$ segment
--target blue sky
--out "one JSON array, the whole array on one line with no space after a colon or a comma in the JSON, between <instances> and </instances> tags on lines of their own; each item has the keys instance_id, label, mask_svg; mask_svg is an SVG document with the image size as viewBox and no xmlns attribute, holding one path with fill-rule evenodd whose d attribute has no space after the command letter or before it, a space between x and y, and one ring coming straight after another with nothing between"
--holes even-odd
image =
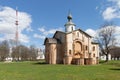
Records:
<instances>
[{"instance_id":1,"label":"blue sky","mask_svg":"<svg viewBox=\"0 0 120 80\"><path fill-rule=\"evenodd\" d=\"M70 10L73 17L73 22L77 25L76 28L79 28L87 32L88 33L94 33L95 30L99 29L100 25L104 24L104 22L108 21L112 21L118 26L120 26L120 0L0 0L0 23L3 25L0 25L0 39L1 41L5 39L10 39L10 38L14 39L15 27L14 28L12 27L14 24L15 19L12 19L10 18L13 17L15 18L15 11L16 7L18 7L18 11L19 25L20 30L19 33L19 37L22 44L30 45L34 45L42 48L45 36L46 37L52 37L54 32L57 30L61 30L64 31L64 25L67 21L67 17L69 10ZM9 21L7 20L5 19L9 19ZM7 22L7 26L6 24Z\"/></svg>"}]
</instances>

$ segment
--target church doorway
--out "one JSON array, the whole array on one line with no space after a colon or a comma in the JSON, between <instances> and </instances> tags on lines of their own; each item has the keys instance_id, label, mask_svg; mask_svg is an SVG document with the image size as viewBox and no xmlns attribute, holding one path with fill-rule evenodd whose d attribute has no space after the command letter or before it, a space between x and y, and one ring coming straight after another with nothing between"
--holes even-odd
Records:
<instances>
[{"instance_id":1,"label":"church doorway","mask_svg":"<svg viewBox=\"0 0 120 80\"><path fill-rule=\"evenodd\" d=\"M74 51L73 55L72 64L74 64L78 65L82 64L81 59L82 57L83 59L82 48L82 43L78 41L74 43Z\"/></svg>"},{"instance_id":2,"label":"church doorway","mask_svg":"<svg viewBox=\"0 0 120 80\"><path fill-rule=\"evenodd\" d=\"M74 43L74 56L72 57L77 58L81 58L82 56L82 43L78 41Z\"/></svg>"}]
</instances>

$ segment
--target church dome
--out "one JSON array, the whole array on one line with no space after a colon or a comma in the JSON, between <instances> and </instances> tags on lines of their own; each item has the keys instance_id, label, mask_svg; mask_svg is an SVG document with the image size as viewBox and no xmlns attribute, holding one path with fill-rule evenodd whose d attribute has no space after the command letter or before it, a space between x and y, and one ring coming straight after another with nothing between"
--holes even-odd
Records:
<instances>
[{"instance_id":1,"label":"church dome","mask_svg":"<svg viewBox=\"0 0 120 80\"><path fill-rule=\"evenodd\" d=\"M68 16L67 15L68 22L64 25L65 27L65 32L70 32L74 30L75 30L75 26L76 26L72 21L72 16L70 12Z\"/></svg>"},{"instance_id":2,"label":"church dome","mask_svg":"<svg viewBox=\"0 0 120 80\"><path fill-rule=\"evenodd\" d=\"M65 26L70 25L74 25L75 27L75 25L72 21L72 16L70 12L69 15L67 17L68 21L65 25Z\"/></svg>"},{"instance_id":3,"label":"church dome","mask_svg":"<svg viewBox=\"0 0 120 80\"><path fill-rule=\"evenodd\" d=\"M67 18L69 20L73 19L72 18L72 15L70 13Z\"/></svg>"}]
</instances>

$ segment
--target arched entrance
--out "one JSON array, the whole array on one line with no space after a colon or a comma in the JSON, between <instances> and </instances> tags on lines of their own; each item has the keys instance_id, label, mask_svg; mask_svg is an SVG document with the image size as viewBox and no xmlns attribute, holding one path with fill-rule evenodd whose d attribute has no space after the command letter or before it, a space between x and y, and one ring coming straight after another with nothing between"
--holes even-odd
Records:
<instances>
[{"instance_id":1,"label":"arched entrance","mask_svg":"<svg viewBox=\"0 0 120 80\"><path fill-rule=\"evenodd\" d=\"M79 65L83 62L81 62L81 58L83 58L82 49L82 43L78 41L77 40L74 44L74 49L73 47L74 50L72 62L72 64L76 64Z\"/></svg>"},{"instance_id":2,"label":"arched entrance","mask_svg":"<svg viewBox=\"0 0 120 80\"><path fill-rule=\"evenodd\" d=\"M82 56L82 43L78 41L77 40L74 44L74 56L72 57L77 58L81 58Z\"/></svg>"}]
</instances>

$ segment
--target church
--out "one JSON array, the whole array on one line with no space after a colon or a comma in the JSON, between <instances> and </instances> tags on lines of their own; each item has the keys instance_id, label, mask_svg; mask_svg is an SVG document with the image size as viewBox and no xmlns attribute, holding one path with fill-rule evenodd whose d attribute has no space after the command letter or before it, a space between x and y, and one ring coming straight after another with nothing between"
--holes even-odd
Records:
<instances>
[{"instance_id":1,"label":"church","mask_svg":"<svg viewBox=\"0 0 120 80\"><path fill-rule=\"evenodd\" d=\"M72 22L72 15L69 13L67 17L68 21L64 26L65 26L65 32L60 31L56 31L52 38L46 38L44 42L45 48L45 59L46 63L51 64L66 64L71 65L69 64L80 65L87 65L98 64L99 62L99 44L92 41L92 36L91 36L82 30L80 29L75 29L76 25Z\"/></svg>"}]
</instances>

